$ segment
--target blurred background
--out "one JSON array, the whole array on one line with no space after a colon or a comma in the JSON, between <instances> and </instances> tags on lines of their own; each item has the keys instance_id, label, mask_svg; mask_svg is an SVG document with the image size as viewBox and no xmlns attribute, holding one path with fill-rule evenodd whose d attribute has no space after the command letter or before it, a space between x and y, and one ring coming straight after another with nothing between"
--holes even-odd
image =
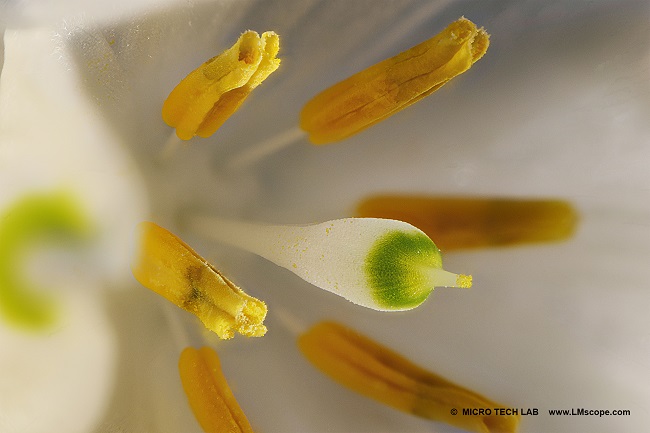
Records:
<instances>
[{"instance_id":1,"label":"blurred background","mask_svg":"<svg viewBox=\"0 0 650 433\"><path fill-rule=\"evenodd\" d=\"M182 343L169 324L165 302L133 280L129 268L132 229L140 220L152 220L176 233L248 293L265 301L269 308L266 337L217 342L191 314L172 310L192 345L211 344L222 359L224 373L256 432L406 433L459 430L394 411L341 387L309 365L295 346L296 333L321 319L335 319L383 343L424 367L509 407L538 408L540 415L523 417L520 432L639 432L650 420L650 320L647 315L650 244L650 97L649 4L645 1L197 1L99 3L3 1L0 8L4 50L0 94L0 233L14 233L13 218L25 197L71 197L74 227L85 227L72 245L45 235L3 238L0 303L8 304L17 290L48 296L56 313L50 325L30 330L0 315L0 430L4 432L199 432L178 380L177 362ZM360 199L379 193L516 198L558 198L571 203L581 216L576 234L566 242L443 253L445 269L474 275L472 290L437 289L423 306L406 313L383 313L364 309L316 288L258 257L210 242L180 227L178 217L198 211L225 217L275 223L308 223L353 216ZM304 139L248 167L235 170L227 163L242 151L297 125L301 107L316 93L358 71L433 36L462 15L491 33L491 45L484 59L430 97L379 124L340 143L317 148ZM281 37L281 65L212 138L193 140L164 162L159 155L172 130L161 121L160 108L169 91L191 70L228 47L247 29L276 31ZM631 416L548 416L548 409L630 409ZM21 261L12 258L25 245Z\"/></svg>"}]
</instances>

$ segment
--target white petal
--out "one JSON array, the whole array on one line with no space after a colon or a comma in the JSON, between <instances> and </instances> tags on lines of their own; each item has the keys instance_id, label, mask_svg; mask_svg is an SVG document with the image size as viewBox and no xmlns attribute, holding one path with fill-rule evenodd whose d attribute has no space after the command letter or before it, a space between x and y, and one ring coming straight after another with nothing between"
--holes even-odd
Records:
<instances>
[{"instance_id":1,"label":"white petal","mask_svg":"<svg viewBox=\"0 0 650 433\"><path fill-rule=\"evenodd\" d=\"M111 279L114 283L131 279L128 270L128 247L133 226L144 215L147 204L137 171L130 160L120 149L116 137L106 128L102 119L96 116L94 106L81 92L74 76L56 53L58 48L51 31L35 29L10 31L6 35L6 62L0 83L0 208L4 209L26 192L68 191L81 202L82 209L93 223L97 234L95 256L90 257L89 263L99 275Z\"/></svg>"},{"instance_id":2,"label":"white petal","mask_svg":"<svg viewBox=\"0 0 650 433\"><path fill-rule=\"evenodd\" d=\"M128 277L128 243L134 220L140 219L146 205L137 174L99 118L94 113L94 107L80 91L74 76L56 53L57 46L52 31L40 29L6 31L6 60L0 84L0 214L26 194L66 191L76 199L90 221L94 236L85 250L78 250L76 254L55 256L38 251L24 263L23 277L50 291L62 313L50 335L28 335L9 327L0 318L0 367L4 373L0 382L0 432L51 432L54 425L60 432L90 432L104 414L115 385L117 349L112 327L106 313L103 292L120 286Z\"/></svg>"},{"instance_id":3,"label":"white petal","mask_svg":"<svg viewBox=\"0 0 650 433\"><path fill-rule=\"evenodd\" d=\"M101 299L92 294L93 287L85 286L92 293L68 295L62 301L66 313L64 321L48 336L25 334L11 328L0 325L0 371L4 372L0 377L0 431L11 433L51 433L53 425L58 430L73 433L84 433L92 430L106 409L116 378L115 338Z\"/></svg>"}]
</instances>

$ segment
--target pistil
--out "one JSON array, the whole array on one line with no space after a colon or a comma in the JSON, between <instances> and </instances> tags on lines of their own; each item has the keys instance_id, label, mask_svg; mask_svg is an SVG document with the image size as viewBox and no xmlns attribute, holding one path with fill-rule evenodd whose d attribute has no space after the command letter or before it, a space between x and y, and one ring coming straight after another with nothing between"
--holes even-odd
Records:
<instances>
[{"instance_id":1,"label":"pistil","mask_svg":"<svg viewBox=\"0 0 650 433\"><path fill-rule=\"evenodd\" d=\"M424 233L412 225L396 220L368 218L348 218L307 225L273 225L227 220L205 216L192 216L185 219L188 228L205 237L252 252L294 273L311 284L341 296L356 304L382 311L408 310L417 306L426 300L435 287L469 287L472 281L470 277L443 271L440 250Z\"/></svg>"}]
</instances>

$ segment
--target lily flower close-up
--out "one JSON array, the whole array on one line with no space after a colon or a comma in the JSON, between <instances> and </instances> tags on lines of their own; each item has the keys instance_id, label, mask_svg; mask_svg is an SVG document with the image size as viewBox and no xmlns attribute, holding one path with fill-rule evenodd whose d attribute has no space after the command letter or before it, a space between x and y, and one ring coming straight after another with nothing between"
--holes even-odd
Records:
<instances>
[{"instance_id":1,"label":"lily flower close-up","mask_svg":"<svg viewBox=\"0 0 650 433\"><path fill-rule=\"evenodd\" d=\"M223 433L640 432L650 423L650 199L650 47L650 4L646 1L433 0L355 1L289 0L136 0L111 2L0 0L0 433Z\"/></svg>"}]
</instances>

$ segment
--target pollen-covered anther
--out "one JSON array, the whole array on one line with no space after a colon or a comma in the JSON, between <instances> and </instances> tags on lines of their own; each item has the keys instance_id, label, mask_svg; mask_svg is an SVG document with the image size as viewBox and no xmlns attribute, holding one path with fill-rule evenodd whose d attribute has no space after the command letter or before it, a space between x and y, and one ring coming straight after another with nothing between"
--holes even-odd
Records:
<instances>
[{"instance_id":1,"label":"pollen-covered anther","mask_svg":"<svg viewBox=\"0 0 650 433\"><path fill-rule=\"evenodd\" d=\"M439 34L404 52L370 67L323 91L308 102L302 110L300 124L301 128L307 132L312 143L317 144L325 144L339 141L359 132L381 121L436 91L443 85L455 77L466 71L485 54L489 45L489 35L469 20L462 18L451 24Z\"/></svg>"},{"instance_id":2,"label":"pollen-covered anther","mask_svg":"<svg viewBox=\"0 0 650 433\"><path fill-rule=\"evenodd\" d=\"M179 361L179 371L183 387L194 415L203 430L207 433L253 433L251 426L235 398L221 370L220 361L215 351L207 347L199 349L188 347L181 354Z\"/></svg>"},{"instance_id":3,"label":"pollen-covered anther","mask_svg":"<svg viewBox=\"0 0 650 433\"><path fill-rule=\"evenodd\" d=\"M313 365L339 383L361 394L394 408L423 418L447 423L462 430L480 433L513 433L517 431L520 415L505 415L506 407L468 389L455 384L414 364L399 354L360 334L340 324L332 322L320 322L299 337L298 344L303 354ZM465 408L474 410L475 415L462 415L456 412Z\"/></svg>"},{"instance_id":4,"label":"pollen-covered anther","mask_svg":"<svg viewBox=\"0 0 650 433\"><path fill-rule=\"evenodd\" d=\"M197 135L201 137L210 137L237 110L254 88L260 84L279 67L280 59L276 58L279 50L279 36L273 32L266 32L261 35L253 31L244 32L233 46L219 55L209 60L185 77L173 90L163 104L162 113L163 120L170 126L175 127L178 138L188 140Z\"/></svg>"},{"instance_id":5,"label":"pollen-covered anther","mask_svg":"<svg viewBox=\"0 0 650 433\"><path fill-rule=\"evenodd\" d=\"M144 222L138 225L139 234L138 249L132 267L133 276L144 286L164 297L179 307L196 315L206 327L223 339L231 339L236 332L246 336L263 336L267 330L263 323L267 313L267 308L264 302L248 295L207 262L190 247L169 231L151 222Z\"/></svg>"}]
</instances>

